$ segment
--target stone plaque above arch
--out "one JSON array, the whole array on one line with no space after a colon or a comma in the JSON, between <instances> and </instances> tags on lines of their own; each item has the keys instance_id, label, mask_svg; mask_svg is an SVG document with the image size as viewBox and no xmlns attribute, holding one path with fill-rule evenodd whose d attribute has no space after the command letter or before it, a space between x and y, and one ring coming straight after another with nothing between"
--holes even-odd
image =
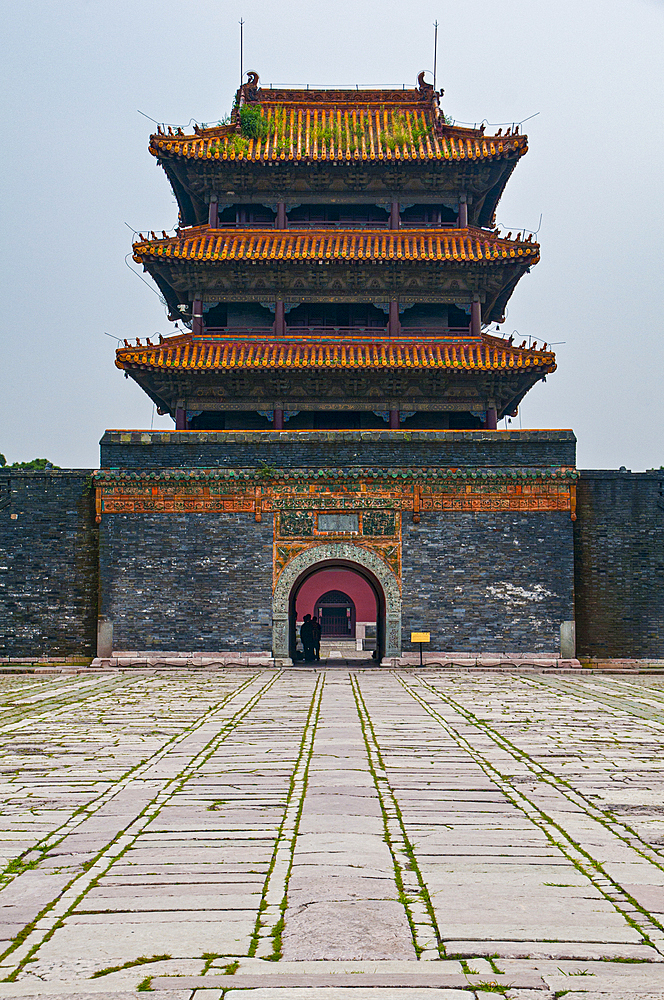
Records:
<instances>
[{"instance_id":1,"label":"stone plaque above arch","mask_svg":"<svg viewBox=\"0 0 664 1000\"><path fill-rule=\"evenodd\" d=\"M273 657L278 658L289 658L289 611L291 592L298 579L310 569L332 563L339 563L351 569L355 566L360 572L364 569L381 589L384 597L385 617L385 657L401 656L401 593L399 581L380 557L362 546L348 542L333 542L313 545L295 555L284 567L276 581L273 592Z\"/></svg>"}]
</instances>

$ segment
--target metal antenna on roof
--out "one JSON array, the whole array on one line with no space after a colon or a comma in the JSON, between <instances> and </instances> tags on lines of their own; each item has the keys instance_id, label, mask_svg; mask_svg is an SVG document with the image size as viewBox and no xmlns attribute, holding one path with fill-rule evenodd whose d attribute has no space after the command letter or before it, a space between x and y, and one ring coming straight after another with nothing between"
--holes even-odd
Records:
<instances>
[{"instance_id":1,"label":"metal antenna on roof","mask_svg":"<svg viewBox=\"0 0 664 1000\"><path fill-rule=\"evenodd\" d=\"M239 23L240 27L240 87L242 87L243 81L243 30L244 20L240 19Z\"/></svg>"},{"instance_id":2,"label":"metal antenna on roof","mask_svg":"<svg viewBox=\"0 0 664 1000\"><path fill-rule=\"evenodd\" d=\"M437 19L434 23L434 27L435 31L434 36L434 49L433 72L433 86L435 92L436 86L437 62L437 49L438 27L438 23Z\"/></svg>"}]
</instances>

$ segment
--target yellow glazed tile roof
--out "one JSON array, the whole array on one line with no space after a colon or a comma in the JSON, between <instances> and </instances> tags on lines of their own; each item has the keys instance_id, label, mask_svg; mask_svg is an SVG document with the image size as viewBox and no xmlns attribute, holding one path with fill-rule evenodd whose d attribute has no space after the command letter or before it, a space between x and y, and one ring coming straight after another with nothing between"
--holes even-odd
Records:
<instances>
[{"instance_id":1,"label":"yellow glazed tile roof","mask_svg":"<svg viewBox=\"0 0 664 1000\"><path fill-rule=\"evenodd\" d=\"M405 104L397 110L378 103L374 98L374 105L356 99L350 108L346 102L341 106L302 106L294 103L262 105L263 138L243 139L236 124L201 130L195 135L157 133L150 137L149 151L156 157L200 160L303 161L477 161L520 157L527 152L527 136L516 134L485 136L480 131L444 125L429 108Z\"/></svg>"},{"instance_id":2,"label":"yellow glazed tile roof","mask_svg":"<svg viewBox=\"0 0 664 1000\"><path fill-rule=\"evenodd\" d=\"M266 368L295 369L438 369L492 371L537 370L542 373L552 373L556 368L554 352L545 350L519 348L507 341L484 334L478 340L464 339L409 340L405 337L393 338L330 339L323 343L284 339L279 341L216 337L195 340L191 333L165 339L158 345L126 346L116 351L116 367L123 369L209 371L246 370Z\"/></svg>"},{"instance_id":3,"label":"yellow glazed tile roof","mask_svg":"<svg viewBox=\"0 0 664 1000\"><path fill-rule=\"evenodd\" d=\"M496 262L519 259L530 267L539 260L539 245L533 242L507 239L486 231L472 228L461 230L404 229L399 231L379 230L245 229L211 230L206 226L180 230L180 235L163 239L141 239L133 245L134 260L140 263L157 258L205 262L231 261L317 260L417 261Z\"/></svg>"}]
</instances>

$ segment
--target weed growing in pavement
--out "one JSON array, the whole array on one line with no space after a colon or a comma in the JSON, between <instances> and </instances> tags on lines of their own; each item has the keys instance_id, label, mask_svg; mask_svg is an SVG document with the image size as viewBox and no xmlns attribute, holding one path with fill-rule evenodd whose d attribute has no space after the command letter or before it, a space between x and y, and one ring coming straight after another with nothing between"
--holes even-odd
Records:
<instances>
[{"instance_id":1,"label":"weed growing in pavement","mask_svg":"<svg viewBox=\"0 0 664 1000\"><path fill-rule=\"evenodd\" d=\"M458 960L460 964L465 975L479 975L479 973L475 970L470 967L466 959L459 957ZM447 957L452 957L451 955Z\"/></svg>"},{"instance_id":2,"label":"weed growing in pavement","mask_svg":"<svg viewBox=\"0 0 664 1000\"><path fill-rule=\"evenodd\" d=\"M201 956L205 963L201 975L205 975L208 971L213 961L221 957L221 954L213 953L203 953Z\"/></svg>"},{"instance_id":3,"label":"weed growing in pavement","mask_svg":"<svg viewBox=\"0 0 664 1000\"><path fill-rule=\"evenodd\" d=\"M40 848L36 847L25 853L11 860L0 873L0 888L5 888L13 879L27 871L35 869L43 858L35 858L28 860L29 854ZM30 809L32 815L37 815L34 810Z\"/></svg>"},{"instance_id":4,"label":"weed growing in pavement","mask_svg":"<svg viewBox=\"0 0 664 1000\"><path fill-rule=\"evenodd\" d=\"M473 988L478 991L482 991L486 993L490 993L506 995L508 990L512 988L509 986L501 985L494 981L490 981L486 982L473 983Z\"/></svg>"},{"instance_id":5,"label":"weed growing in pavement","mask_svg":"<svg viewBox=\"0 0 664 1000\"><path fill-rule=\"evenodd\" d=\"M652 942L642 926L604 888L596 883L593 872L597 872L614 885L615 889L649 922L664 931L664 923L648 912L620 886L609 878L601 864L594 858L557 822L523 793L518 792L510 786L510 779L482 757L465 738L459 736L425 700L399 677L401 686L448 730L454 739L475 757L482 770L493 780L498 776L499 781L510 787L513 794L506 787L502 788L503 793L520 810L525 811L515 795L520 795L539 815L540 819L529 816L530 821L540 828L547 838L574 866L584 877L588 879L615 908L627 923L641 935L641 943L652 948ZM528 755L521 752L506 739L497 734L473 713L422 679L422 686L452 707L465 719L488 734L496 744L530 765ZM546 768L540 766L537 773L542 780L547 781L550 774ZM583 857L583 862L579 861L567 848L568 843ZM635 853L648 856L634 847ZM554 836L552 829L556 831L561 836ZM561 838L568 842L563 843Z\"/></svg>"},{"instance_id":6,"label":"weed growing in pavement","mask_svg":"<svg viewBox=\"0 0 664 1000\"><path fill-rule=\"evenodd\" d=\"M284 829L289 807L295 791L295 775L305 752L306 743L311 729L311 741L304 769L301 792L290 841L291 848L289 865L284 877L284 891L279 906L280 916L271 932L272 942L272 954L264 957L270 961L279 961L282 953L282 935L285 924L285 913L287 906L287 894L293 860L293 856L305 799L308 781L309 766L313 752L314 737L319 721L324 681L322 677L317 680L304 727L297 758L291 777L283 816L275 842L272 856L264 884L262 896L251 941L248 951L248 957L254 957L258 948L260 931L262 924L261 915L267 908L266 897L278 855L278 850L284 834Z\"/></svg>"},{"instance_id":7,"label":"weed growing in pavement","mask_svg":"<svg viewBox=\"0 0 664 1000\"><path fill-rule=\"evenodd\" d=\"M38 860L27 861L23 855L14 859L7 864L2 874L15 876L21 874L25 871L36 867L38 863Z\"/></svg>"},{"instance_id":8,"label":"weed growing in pavement","mask_svg":"<svg viewBox=\"0 0 664 1000\"><path fill-rule=\"evenodd\" d=\"M152 987L151 985L153 977L147 976L136 987L137 991L152 991Z\"/></svg>"},{"instance_id":9,"label":"weed growing in pavement","mask_svg":"<svg viewBox=\"0 0 664 1000\"><path fill-rule=\"evenodd\" d=\"M397 859L389 828L388 815L382 785L373 763L369 739L371 737L374 752L380 768L385 772L385 767L371 718L359 686L357 676L352 676L351 686L367 752L367 764L377 792L383 819L384 838L392 855L395 875L395 880L400 900L404 906L410 927L416 953L419 957L423 950L418 942L410 906L413 900L405 891L401 873L401 864ZM408 837L400 806L388 782L384 779L390 794L392 807L401 832L402 848L408 859L404 866L412 870L418 881L419 889L417 894L424 905L436 938L439 957L446 957L435 916L435 912L424 880L418 866L412 843Z\"/></svg>"},{"instance_id":10,"label":"weed growing in pavement","mask_svg":"<svg viewBox=\"0 0 664 1000\"><path fill-rule=\"evenodd\" d=\"M161 961L171 960L172 956L168 954L154 955L149 957L145 956L141 956L135 960L131 960L117 966L107 967L93 973L89 978L93 979L105 976L115 972L141 965Z\"/></svg>"},{"instance_id":11,"label":"weed growing in pavement","mask_svg":"<svg viewBox=\"0 0 664 1000\"><path fill-rule=\"evenodd\" d=\"M282 936L285 925L285 912L287 904L287 899L283 899L280 905L281 914L272 932L273 948L272 954L268 957L270 961L277 961L281 958L282 950Z\"/></svg>"},{"instance_id":12,"label":"weed growing in pavement","mask_svg":"<svg viewBox=\"0 0 664 1000\"><path fill-rule=\"evenodd\" d=\"M230 963L224 967L224 975L234 975L239 968L240 964L239 960L235 960L234 962Z\"/></svg>"},{"instance_id":13,"label":"weed growing in pavement","mask_svg":"<svg viewBox=\"0 0 664 1000\"><path fill-rule=\"evenodd\" d=\"M5 953L7 953L24 942L34 929L38 921L50 907L50 903L49 906L45 907L35 919L24 927L22 929L12 940L11 944ZM8 982L13 981L15 977L14 972L7 977L3 981Z\"/></svg>"},{"instance_id":14,"label":"weed growing in pavement","mask_svg":"<svg viewBox=\"0 0 664 1000\"><path fill-rule=\"evenodd\" d=\"M612 957L604 956L599 959L600 961L612 963L633 964L650 964L649 959L644 959L625 957Z\"/></svg>"},{"instance_id":15,"label":"weed growing in pavement","mask_svg":"<svg viewBox=\"0 0 664 1000\"><path fill-rule=\"evenodd\" d=\"M499 957L498 953L494 953L488 956L487 955L487 960L490 964L493 972L497 974L504 974L502 969L499 968L496 961Z\"/></svg>"},{"instance_id":16,"label":"weed growing in pavement","mask_svg":"<svg viewBox=\"0 0 664 1000\"><path fill-rule=\"evenodd\" d=\"M129 851L131 844L127 843L114 857L110 852L113 847L124 835L121 829L97 855L96 862L86 863L86 868L99 861L106 855L112 857L110 863L89 881L72 903L66 912L62 914L46 932L41 940L32 946L24 957L3 981L14 982L25 965L34 960L37 952L42 945L52 938L56 931L63 926L65 919L80 903L88 892L97 885L110 866L115 863ZM187 768L191 768L197 758L204 765L219 746L269 688L273 686L281 675L280 671L265 684L227 721L199 754L180 772L174 790L180 790L188 779ZM22 944L35 929L38 922L56 903L57 898L48 903L31 924L27 925L0 956L0 960L10 954L18 945ZM150 810L154 808L156 800L152 800L138 813L137 820L150 816ZM59 898L73 887L81 873L75 875L63 889ZM253 681L251 676L235 690L234 695L246 687ZM219 704L223 705L231 695L229 695Z\"/></svg>"}]
</instances>

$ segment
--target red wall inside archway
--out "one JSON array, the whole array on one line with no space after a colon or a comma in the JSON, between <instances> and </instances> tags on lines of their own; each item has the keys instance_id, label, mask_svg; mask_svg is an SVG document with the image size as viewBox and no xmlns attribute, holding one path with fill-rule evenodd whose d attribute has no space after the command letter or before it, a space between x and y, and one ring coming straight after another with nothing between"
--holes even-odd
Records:
<instances>
[{"instance_id":1,"label":"red wall inside archway","mask_svg":"<svg viewBox=\"0 0 664 1000\"><path fill-rule=\"evenodd\" d=\"M315 605L319 597L331 590L337 590L346 594L353 600L356 610L356 620L360 622L375 622L377 618L376 596L372 588L363 576L350 570L340 569L323 569L306 579L299 590L296 601L297 620L301 621L305 613L314 614Z\"/></svg>"}]
</instances>

